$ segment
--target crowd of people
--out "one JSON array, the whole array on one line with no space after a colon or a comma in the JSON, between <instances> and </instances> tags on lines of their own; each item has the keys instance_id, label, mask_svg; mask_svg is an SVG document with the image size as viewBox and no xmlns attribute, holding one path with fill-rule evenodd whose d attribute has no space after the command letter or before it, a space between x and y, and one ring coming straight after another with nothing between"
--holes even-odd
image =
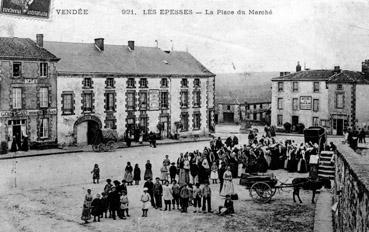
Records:
<instances>
[{"instance_id":1,"label":"crowd of people","mask_svg":"<svg viewBox=\"0 0 369 232\"><path fill-rule=\"evenodd\" d=\"M311 156L317 154L319 149L318 144L306 143L297 144L294 140L278 141L271 137L271 133L266 133L260 137L254 132L250 132L248 139L248 144L239 145L237 136L229 137L224 141L220 138L215 138L210 141L210 146L205 148L201 151L197 150L180 154L174 162L166 155L160 168L160 175L154 179L150 159L146 163L143 178L145 182L143 186L143 192L140 199L142 203L142 217L146 217L149 208L171 211L177 209L184 213L188 213L188 208L192 206L195 213L202 212L212 212L212 191L210 184L219 184L219 195L225 197L225 204L218 209L218 214L223 215L234 213L232 199L238 199L234 189L233 179L240 177L242 173L263 173L268 170L285 169L289 172L296 172L305 173L310 171L309 161ZM112 186L109 178L102 194L97 194L94 200L90 192L87 193L83 209L82 220L89 221L88 211L99 220L103 214L107 217L107 211L112 219L118 217L124 219L128 216L129 201L127 195L127 186L132 184L139 185L141 180L141 170L137 163L133 169L130 162L127 162L123 179L120 183L117 179ZM93 181L98 183L99 171L97 163L93 170ZM335 150L335 146L332 142L326 149Z\"/></svg>"}]
</instances>

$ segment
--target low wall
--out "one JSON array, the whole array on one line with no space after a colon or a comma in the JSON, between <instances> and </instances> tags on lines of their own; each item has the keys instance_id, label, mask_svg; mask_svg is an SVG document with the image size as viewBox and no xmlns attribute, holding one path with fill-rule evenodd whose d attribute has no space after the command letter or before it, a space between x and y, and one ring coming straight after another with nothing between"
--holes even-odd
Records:
<instances>
[{"instance_id":1,"label":"low wall","mask_svg":"<svg viewBox=\"0 0 369 232\"><path fill-rule=\"evenodd\" d=\"M367 155L360 155L356 153L346 145L339 145L337 157L335 164L336 165L335 172L335 186L334 203L337 203L337 207L336 211L333 215L335 232L364 232L369 231L369 184L369 150Z\"/></svg>"}]
</instances>

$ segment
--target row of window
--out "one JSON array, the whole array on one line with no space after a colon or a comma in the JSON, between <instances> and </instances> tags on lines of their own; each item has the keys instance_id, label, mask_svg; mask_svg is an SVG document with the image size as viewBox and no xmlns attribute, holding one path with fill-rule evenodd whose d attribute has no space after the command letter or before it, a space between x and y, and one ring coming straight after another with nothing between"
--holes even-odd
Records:
<instances>
[{"instance_id":1,"label":"row of window","mask_svg":"<svg viewBox=\"0 0 369 232\"><path fill-rule=\"evenodd\" d=\"M73 93L66 92L62 94L62 110L64 115L73 114L74 112L74 104ZM92 112L93 104L92 105L93 98L93 94L90 92L84 92L82 95L82 110L85 112ZM110 111L115 111L116 96L114 92L105 93L105 110ZM143 91L138 92L138 110L148 110L148 93ZM130 91L126 93L127 103L127 110L136 110L136 91ZM159 97L160 109L169 109L169 92L165 91L161 91ZM188 91L182 89L181 94L181 100L180 104L181 108L188 108L188 102L189 100L188 95ZM193 107L195 108L201 106L201 91L194 91L194 98Z\"/></svg>"},{"instance_id":2,"label":"row of window","mask_svg":"<svg viewBox=\"0 0 369 232\"><path fill-rule=\"evenodd\" d=\"M281 114L277 115L277 126L282 127L283 125L283 115L279 115ZM312 126L319 126L319 118L317 117L312 117ZM326 127L328 126L328 120L320 120L321 124L321 126Z\"/></svg>"},{"instance_id":3,"label":"row of window","mask_svg":"<svg viewBox=\"0 0 369 232\"><path fill-rule=\"evenodd\" d=\"M320 92L320 82L313 82L313 92L316 93ZM298 92L299 90L298 82L297 81L293 81L292 84L292 92ZM278 82L278 92L283 92L284 90L284 82L280 81L282 82Z\"/></svg>"},{"instance_id":4,"label":"row of window","mask_svg":"<svg viewBox=\"0 0 369 232\"><path fill-rule=\"evenodd\" d=\"M22 88L16 87L17 88L12 88L12 105L13 109L22 109L22 97L23 93L22 92ZM47 87L43 87L39 89L39 107L42 108L48 108L49 106L49 90Z\"/></svg>"},{"instance_id":5,"label":"row of window","mask_svg":"<svg viewBox=\"0 0 369 232\"><path fill-rule=\"evenodd\" d=\"M92 78L85 78L82 82L83 87L86 88L91 88L93 87L93 83ZM106 88L115 88L115 85L114 78L107 78L105 84L106 84ZM148 82L147 78L140 78L139 83L139 88L148 88ZM136 82L134 78L128 78L127 81L127 88L136 88ZM162 78L160 82L161 89L162 88L168 88L168 79L166 78ZM187 88L188 86L188 80L186 79L182 79L181 82L181 88ZM196 78L195 80L194 78L194 87L196 88L200 87L200 79Z\"/></svg>"},{"instance_id":6,"label":"row of window","mask_svg":"<svg viewBox=\"0 0 369 232\"><path fill-rule=\"evenodd\" d=\"M292 98L292 110L295 111L299 110L299 99L297 98ZM319 110L319 99L313 99L312 102L312 109L314 112L318 112ZM284 108L284 99L282 98L278 98L277 101L277 109L279 110L283 110ZM307 103L307 104L303 102L304 103L300 102L300 104L305 104L303 106L303 107L300 105L300 110L311 110L311 104Z\"/></svg>"},{"instance_id":7,"label":"row of window","mask_svg":"<svg viewBox=\"0 0 369 232\"><path fill-rule=\"evenodd\" d=\"M187 112L183 112L181 115L181 122L182 126L181 131L188 131L189 129L189 114ZM201 127L201 116L200 112L194 112L193 115L193 130L199 130Z\"/></svg>"},{"instance_id":8,"label":"row of window","mask_svg":"<svg viewBox=\"0 0 369 232\"><path fill-rule=\"evenodd\" d=\"M13 62L12 72L12 76L15 78L20 78L22 75L22 63L20 62ZM47 77L48 75L48 64L46 63L40 63L39 66L39 73L41 77Z\"/></svg>"}]
</instances>

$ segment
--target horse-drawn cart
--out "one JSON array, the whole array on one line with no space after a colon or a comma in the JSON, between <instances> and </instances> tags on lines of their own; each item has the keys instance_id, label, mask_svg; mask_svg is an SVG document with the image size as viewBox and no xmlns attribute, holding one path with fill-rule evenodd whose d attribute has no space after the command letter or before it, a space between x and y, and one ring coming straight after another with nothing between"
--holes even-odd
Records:
<instances>
[{"instance_id":1,"label":"horse-drawn cart","mask_svg":"<svg viewBox=\"0 0 369 232\"><path fill-rule=\"evenodd\" d=\"M97 152L106 151L110 151L114 150L116 146L116 142L118 141L118 136L116 131L108 129L106 130L101 130L101 129L97 131L92 147L93 151Z\"/></svg>"},{"instance_id":2,"label":"horse-drawn cart","mask_svg":"<svg viewBox=\"0 0 369 232\"><path fill-rule=\"evenodd\" d=\"M312 202L314 203L315 191L323 187L330 189L331 187L331 183L329 179L321 177L317 179L305 178L294 178L291 183L285 183L278 181L273 173L267 174L261 173L253 174L249 174L245 173L241 175L240 185L244 185L249 191L251 198L255 201L261 203L266 203L270 201L275 194L278 188L280 190L286 188L294 188L293 195L293 199L295 202L295 194L301 202L299 195L299 189L302 188L306 190L312 190L313 192Z\"/></svg>"}]
</instances>

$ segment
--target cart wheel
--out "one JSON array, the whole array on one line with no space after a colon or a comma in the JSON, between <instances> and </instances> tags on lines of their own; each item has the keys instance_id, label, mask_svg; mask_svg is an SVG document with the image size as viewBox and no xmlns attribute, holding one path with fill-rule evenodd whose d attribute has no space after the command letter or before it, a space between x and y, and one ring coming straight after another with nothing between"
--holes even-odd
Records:
<instances>
[{"instance_id":1,"label":"cart wheel","mask_svg":"<svg viewBox=\"0 0 369 232\"><path fill-rule=\"evenodd\" d=\"M104 151L105 147L104 149L105 145L101 143L100 145L99 143L99 152L100 152Z\"/></svg>"},{"instance_id":2,"label":"cart wheel","mask_svg":"<svg viewBox=\"0 0 369 232\"><path fill-rule=\"evenodd\" d=\"M275 192L267 183L263 182L257 182L253 184L250 189L250 195L254 201L262 203L266 203L270 201L273 196Z\"/></svg>"},{"instance_id":3,"label":"cart wheel","mask_svg":"<svg viewBox=\"0 0 369 232\"><path fill-rule=\"evenodd\" d=\"M92 145L92 148L94 152L99 152L100 150L99 149L99 145Z\"/></svg>"},{"instance_id":4,"label":"cart wheel","mask_svg":"<svg viewBox=\"0 0 369 232\"><path fill-rule=\"evenodd\" d=\"M108 142L107 142L106 146L106 150L109 151L114 151L115 149L115 142L114 141L110 141Z\"/></svg>"}]
</instances>

